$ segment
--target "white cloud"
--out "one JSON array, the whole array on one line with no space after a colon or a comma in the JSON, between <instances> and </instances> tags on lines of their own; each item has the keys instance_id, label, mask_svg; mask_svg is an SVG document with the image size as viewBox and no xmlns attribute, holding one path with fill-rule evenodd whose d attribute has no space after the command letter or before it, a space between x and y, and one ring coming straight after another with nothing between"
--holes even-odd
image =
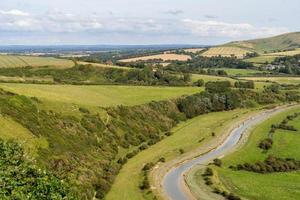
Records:
<instances>
[{"instance_id":1,"label":"white cloud","mask_svg":"<svg viewBox=\"0 0 300 200\"><path fill-rule=\"evenodd\" d=\"M31 14L21 11L22 10L13 9L12 10L4 11L5 10L0 10L0 14L5 15L20 16L28 16Z\"/></svg>"},{"instance_id":2,"label":"white cloud","mask_svg":"<svg viewBox=\"0 0 300 200\"><path fill-rule=\"evenodd\" d=\"M189 19L185 19L181 21L187 29L191 31L194 35L205 37L221 37L236 38L259 37L263 37L281 34L290 31L286 28L282 27L256 27L248 23L228 23L220 21L202 21Z\"/></svg>"}]
</instances>

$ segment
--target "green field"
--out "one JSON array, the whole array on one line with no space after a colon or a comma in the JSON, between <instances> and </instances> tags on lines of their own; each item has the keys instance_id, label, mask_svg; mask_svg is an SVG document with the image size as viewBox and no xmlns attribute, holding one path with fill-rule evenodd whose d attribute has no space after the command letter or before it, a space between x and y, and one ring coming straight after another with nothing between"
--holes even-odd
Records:
<instances>
[{"instance_id":1,"label":"green field","mask_svg":"<svg viewBox=\"0 0 300 200\"><path fill-rule=\"evenodd\" d=\"M31 97L36 97L43 101L50 103L57 102L71 105L75 104L79 106L90 107L103 107L121 105L134 105L146 103L155 100L172 99L184 95L194 94L202 90L197 87L155 87L133 86L85 86L63 85L48 85L26 84L21 84L1 83L0 88L19 94Z\"/></svg>"},{"instance_id":2,"label":"green field","mask_svg":"<svg viewBox=\"0 0 300 200\"><path fill-rule=\"evenodd\" d=\"M40 137L39 138L35 136L28 130L13 120L7 117L0 116L0 127L1 125L0 134L0 138L6 140L14 140L20 143L27 151L28 152L30 152L32 156L36 156L39 148L46 148L48 145L47 141L44 138Z\"/></svg>"},{"instance_id":3,"label":"green field","mask_svg":"<svg viewBox=\"0 0 300 200\"><path fill-rule=\"evenodd\" d=\"M271 82L276 82L280 84L300 84L300 77L243 77L243 79L248 80L258 81Z\"/></svg>"},{"instance_id":4,"label":"green field","mask_svg":"<svg viewBox=\"0 0 300 200\"><path fill-rule=\"evenodd\" d=\"M249 76L259 74L265 73L269 73L268 71L264 71L252 69L242 69L226 68L214 68L214 70L222 70L226 71L226 73L230 76ZM212 69L211 67L210 69Z\"/></svg>"},{"instance_id":5,"label":"green field","mask_svg":"<svg viewBox=\"0 0 300 200\"><path fill-rule=\"evenodd\" d=\"M270 55L269 56L265 55L261 55L261 56L245 59L244 60L244 61L253 63L257 64L261 64L270 63L274 61L278 56L274 56Z\"/></svg>"},{"instance_id":6,"label":"green field","mask_svg":"<svg viewBox=\"0 0 300 200\"><path fill-rule=\"evenodd\" d=\"M255 128L251 133L249 140L243 148L228 156L223 159L223 164L222 168L213 167L217 172L220 181L228 190L248 199L261 200L259 199L270 200L276 200L280 199L284 200L295 199L300 199L300 171L264 174L242 171L237 171L229 169L230 164L234 166L238 164L249 163L253 163L257 161L262 161L269 155L274 155L283 158L294 158L298 160L300 159L300 136L299 138L300 130L300 117L288 122L299 130L297 132L282 130L277 130L274 134L273 139L274 143L271 149L266 154L257 146L260 141L268 136L268 133L272 124L279 124L286 116L300 111L299 106L297 109L289 110L275 116Z\"/></svg>"},{"instance_id":7,"label":"green field","mask_svg":"<svg viewBox=\"0 0 300 200\"><path fill-rule=\"evenodd\" d=\"M0 68L9 68L24 67L29 66L34 67L38 67L47 66L61 68L68 68L74 66L74 65L73 61L65 59L60 59L49 57L28 56L8 55L0 55Z\"/></svg>"},{"instance_id":8,"label":"green field","mask_svg":"<svg viewBox=\"0 0 300 200\"><path fill-rule=\"evenodd\" d=\"M145 163L157 161L159 158L164 157L167 161L180 156L179 149L182 149L186 152L191 151L201 146L205 143L213 139L210 133L215 132L217 136L224 133L224 128L230 126L233 119L237 120L241 117L249 114L249 110L243 109L238 109L233 111L213 113L197 117L182 123L172 130L173 135L150 147L150 148L141 152L136 156L129 160L123 167L116 179L111 189L106 198L106 200L114 200L118 199L127 200L140 200L146 198L147 200L147 195L142 193L139 187L141 180L141 169ZM204 138L204 140L200 143L198 141Z\"/></svg>"},{"instance_id":9,"label":"green field","mask_svg":"<svg viewBox=\"0 0 300 200\"><path fill-rule=\"evenodd\" d=\"M200 79L204 80L204 82L213 81L222 81L226 80L231 82L235 82L235 80L231 78L227 77L216 76L206 75L196 74L192 74L192 78L191 76L192 82L194 82Z\"/></svg>"}]
</instances>

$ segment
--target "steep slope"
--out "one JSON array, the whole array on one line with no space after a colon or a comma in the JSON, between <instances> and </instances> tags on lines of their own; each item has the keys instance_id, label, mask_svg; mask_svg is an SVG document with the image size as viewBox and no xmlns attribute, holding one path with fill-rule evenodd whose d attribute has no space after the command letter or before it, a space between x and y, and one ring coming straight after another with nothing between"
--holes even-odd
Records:
<instances>
[{"instance_id":1,"label":"steep slope","mask_svg":"<svg viewBox=\"0 0 300 200\"><path fill-rule=\"evenodd\" d=\"M253 40L241 41L232 42L224 45L225 46L233 46L255 51L260 53L267 52L276 51L280 51L290 49L299 48L300 46L300 32L294 32L292 33L288 33L268 38L257 39Z\"/></svg>"}]
</instances>

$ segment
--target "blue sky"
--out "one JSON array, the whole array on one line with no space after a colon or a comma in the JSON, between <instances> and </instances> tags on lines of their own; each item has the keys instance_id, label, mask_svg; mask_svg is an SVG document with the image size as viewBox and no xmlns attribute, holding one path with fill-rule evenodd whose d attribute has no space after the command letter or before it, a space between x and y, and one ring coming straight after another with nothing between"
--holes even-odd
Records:
<instances>
[{"instance_id":1,"label":"blue sky","mask_svg":"<svg viewBox=\"0 0 300 200\"><path fill-rule=\"evenodd\" d=\"M271 36L287 32L300 31L300 10L300 0L149 0L145 1L139 0L17 0L0 0L0 45L15 44L37 45L54 44L188 44L217 44L235 40L248 39Z\"/></svg>"}]
</instances>

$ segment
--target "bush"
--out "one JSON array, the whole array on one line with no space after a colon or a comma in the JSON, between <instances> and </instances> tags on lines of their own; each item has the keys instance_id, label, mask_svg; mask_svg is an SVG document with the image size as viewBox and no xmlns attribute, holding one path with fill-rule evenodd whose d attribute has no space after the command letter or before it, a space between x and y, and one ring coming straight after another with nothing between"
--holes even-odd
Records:
<instances>
[{"instance_id":1,"label":"bush","mask_svg":"<svg viewBox=\"0 0 300 200\"><path fill-rule=\"evenodd\" d=\"M182 154L186 152L182 149L179 149L180 154Z\"/></svg>"},{"instance_id":2,"label":"bush","mask_svg":"<svg viewBox=\"0 0 300 200\"><path fill-rule=\"evenodd\" d=\"M42 170L35 166L32 162L28 160L21 146L16 143L11 141L7 142L0 140L0 170L1 174L0 185L0 199L8 199L8 197L14 199L45 199L46 196L49 199L79 199L75 197L67 183L62 181L52 174L45 170Z\"/></svg>"},{"instance_id":3,"label":"bush","mask_svg":"<svg viewBox=\"0 0 300 200\"><path fill-rule=\"evenodd\" d=\"M204 172L203 176L213 176L213 170L210 168L206 168L205 172Z\"/></svg>"},{"instance_id":4,"label":"bush","mask_svg":"<svg viewBox=\"0 0 300 200\"><path fill-rule=\"evenodd\" d=\"M271 138L268 138L264 139L261 141L260 142L258 146L260 146L258 147L264 150L268 150L272 147L273 143L273 140Z\"/></svg>"},{"instance_id":5,"label":"bush","mask_svg":"<svg viewBox=\"0 0 300 200\"><path fill-rule=\"evenodd\" d=\"M214 165L217 165L215 166L221 167L222 165L222 161L219 159L217 158L213 160Z\"/></svg>"}]
</instances>

